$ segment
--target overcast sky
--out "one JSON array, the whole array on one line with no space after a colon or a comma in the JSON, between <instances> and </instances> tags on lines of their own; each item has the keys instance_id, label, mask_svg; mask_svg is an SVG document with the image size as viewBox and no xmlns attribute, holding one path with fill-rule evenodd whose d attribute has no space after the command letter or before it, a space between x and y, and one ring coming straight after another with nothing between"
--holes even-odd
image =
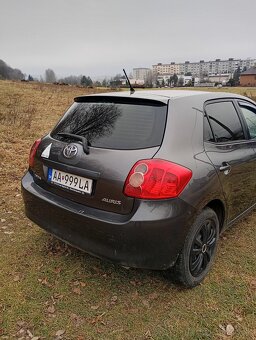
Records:
<instances>
[{"instance_id":1,"label":"overcast sky","mask_svg":"<svg viewBox=\"0 0 256 340\"><path fill-rule=\"evenodd\" d=\"M0 57L11 66L19 68L26 73L36 75L44 74L45 68L52 68L58 76L83 74L95 77L121 73L124 66L129 73L133 67L149 67L158 62L168 63L172 61L177 62L207 60L219 58L256 58L256 0L211 0L68 0L0 0Z\"/></svg>"}]
</instances>

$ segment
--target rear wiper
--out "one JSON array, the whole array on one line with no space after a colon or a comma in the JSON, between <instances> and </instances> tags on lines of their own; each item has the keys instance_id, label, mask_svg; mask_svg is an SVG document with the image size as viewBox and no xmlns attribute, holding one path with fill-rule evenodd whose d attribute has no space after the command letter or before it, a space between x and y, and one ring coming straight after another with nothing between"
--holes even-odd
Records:
<instances>
[{"instance_id":1,"label":"rear wiper","mask_svg":"<svg viewBox=\"0 0 256 340\"><path fill-rule=\"evenodd\" d=\"M88 138L86 138L82 136L77 135L69 133L57 133L58 136L66 137L70 137L71 138L82 142L84 152L87 154L89 154L89 143L87 139Z\"/></svg>"}]
</instances>

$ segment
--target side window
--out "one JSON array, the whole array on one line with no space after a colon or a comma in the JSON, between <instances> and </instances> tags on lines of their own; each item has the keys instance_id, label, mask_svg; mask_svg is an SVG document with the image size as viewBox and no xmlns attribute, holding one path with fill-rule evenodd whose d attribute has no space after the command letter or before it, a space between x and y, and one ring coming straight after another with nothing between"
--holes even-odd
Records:
<instances>
[{"instance_id":1,"label":"side window","mask_svg":"<svg viewBox=\"0 0 256 340\"><path fill-rule=\"evenodd\" d=\"M232 102L228 101L223 101L221 102L215 102L211 104L207 104L206 108L206 112L208 116L214 135L215 141L218 142L225 142L232 141L241 140L245 139L242 126L239 118L234 106Z\"/></svg>"},{"instance_id":2,"label":"side window","mask_svg":"<svg viewBox=\"0 0 256 340\"><path fill-rule=\"evenodd\" d=\"M243 115L247 124L251 140L252 139L256 139L256 107L253 107L255 106L243 102L239 102L239 105Z\"/></svg>"}]
</instances>

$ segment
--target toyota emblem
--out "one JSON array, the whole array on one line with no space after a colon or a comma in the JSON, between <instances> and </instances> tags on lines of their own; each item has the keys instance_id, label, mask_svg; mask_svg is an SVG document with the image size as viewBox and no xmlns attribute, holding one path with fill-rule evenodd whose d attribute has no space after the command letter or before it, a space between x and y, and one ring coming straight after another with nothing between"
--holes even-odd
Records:
<instances>
[{"instance_id":1,"label":"toyota emblem","mask_svg":"<svg viewBox=\"0 0 256 340\"><path fill-rule=\"evenodd\" d=\"M67 158L72 158L77 155L78 150L77 146L74 144L70 144L66 146L63 150L63 155Z\"/></svg>"}]
</instances>

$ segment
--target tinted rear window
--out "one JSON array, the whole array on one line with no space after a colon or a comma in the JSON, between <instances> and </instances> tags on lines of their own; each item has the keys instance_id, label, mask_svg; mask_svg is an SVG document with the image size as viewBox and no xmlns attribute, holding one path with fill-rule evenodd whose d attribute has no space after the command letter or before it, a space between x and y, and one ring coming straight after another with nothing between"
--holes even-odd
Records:
<instances>
[{"instance_id":1,"label":"tinted rear window","mask_svg":"<svg viewBox=\"0 0 256 340\"><path fill-rule=\"evenodd\" d=\"M153 105L138 104L132 103L88 102L76 102L69 109L54 129L51 135L58 140L67 141L67 137L58 136L58 133L69 133L86 137L90 145L94 147L117 149L139 149L159 146L162 142L165 126L167 110L167 105L161 103Z\"/></svg>"}]
</instances>

